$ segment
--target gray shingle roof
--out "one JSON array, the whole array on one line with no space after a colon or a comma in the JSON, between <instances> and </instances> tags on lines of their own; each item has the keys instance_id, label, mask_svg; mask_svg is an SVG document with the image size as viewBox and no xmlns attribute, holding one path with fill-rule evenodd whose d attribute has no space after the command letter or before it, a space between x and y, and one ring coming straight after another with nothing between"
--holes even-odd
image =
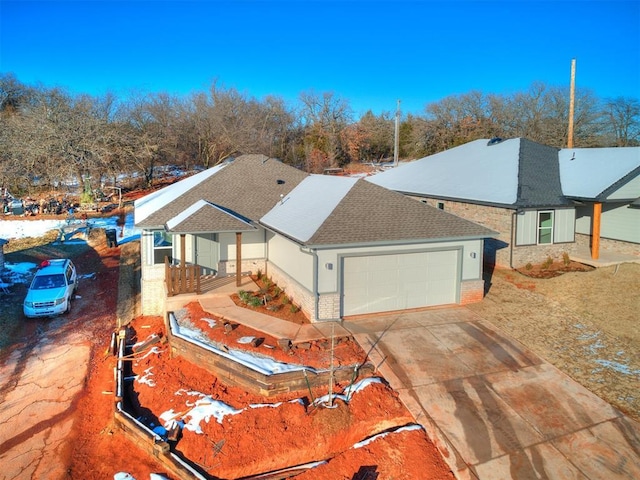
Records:
<instances>
[{"instance_id":1,"label":"gray shingle roof","mask_svg":"<svg viewBox=\"0 0 640 480\"><path fill-rule=\"evenodd\" d=\"M481 139L408 163L369 178L371 182L402 193L488 205L515 208L560 206L568 203L562 194L557 148L542 145L524 138L516 138L497 142Z\"/></svg>"},{"instance_id":2,"label":"gray shingle roof","mask_svg":"<svg viewBox=\"0 0 640 480\"><path fill-rule=\"evenodd\" d=\"M175 198L170 199L136 225L143 228L156 227L164 227L167 221L175 217L198 201L204 200L250 220L257 220L273 207L279 200L301 182L308 174L263 155L243 155L193 187Z\"/></svg>"},{"instance_id":3,"label":"gray shingle roof","mask_svg":"<svg viewBox=\"0 0 640 480\"><path fill-rule=\"evenodd\" d=\"M305 244L311 245L386 243L427 240L440 240L458 238L481 238L494 236L495 232L489 229L405 196L359 179L312 237Z\"/></svg>"},{"instance_id":4,"label":"gray shingle roof","mask_svg":"<svg viewBox=\"0 0 640 480\"><path fill-rule=\"evenodd\" d=\"M200 200L182 213L166 222L166 229L171 232L176 233L196 233L235 232L255 230L257 228L251 224L249 220L238 216L217 206L202 200Z\"/></svg>"},{"instance_id":5,"label":"gray shingle roof","mask_svg":"<svg viewBox=\"0 0 640 480\"><path fill-rule=\"evenodd\" d=\"M559 206L569 204L568 200L564 197L561 185L558 158L559 149L547 146L522 138L520 144L518 178L518 192L517 199L514 205L521 208L534 207Z\"/></svg>"},{"instance_id":6,"label":"gray shingle roof","mask_svg":"<svg viewBox=\"0 0 640 480\"><path fill-rule=\"evenodd\" d=\"M336 177L311 176L276 160L259 155L246 155L207 176L190 181L188 189L180 186L154 197L161 200L161 205L148 204L154 200L141 201L147 215L136 225L143 228L165 228L176 233L195 233L250 230L258 223L303 245L381 244L466 238L481 238L493 236L495 232L474 223L366 181ZM175 199L171 191L179 192Z\"/></svg>"}]
</instances>

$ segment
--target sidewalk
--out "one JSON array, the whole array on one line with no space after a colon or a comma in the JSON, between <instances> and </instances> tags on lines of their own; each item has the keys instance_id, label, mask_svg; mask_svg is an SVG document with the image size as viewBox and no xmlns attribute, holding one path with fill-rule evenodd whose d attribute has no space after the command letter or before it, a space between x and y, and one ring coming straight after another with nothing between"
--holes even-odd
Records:
<instances>
[{"instance_id":1,"label":"sidewalk","mask_svg":"<svg viewBox=\"0 0 640 480\"><path fill-rule=\"evenodd\" d=\"M225 294L202 297L199 301L204 310L221 318L245 325L278 339L290 339L293 345L301 343L318 340L325 338L331 338L333 329L333 334L337 337L351 336L351 333L337 322L330 322L299 325L235 305L229 296Z\"/></svg>"}]
</instances>

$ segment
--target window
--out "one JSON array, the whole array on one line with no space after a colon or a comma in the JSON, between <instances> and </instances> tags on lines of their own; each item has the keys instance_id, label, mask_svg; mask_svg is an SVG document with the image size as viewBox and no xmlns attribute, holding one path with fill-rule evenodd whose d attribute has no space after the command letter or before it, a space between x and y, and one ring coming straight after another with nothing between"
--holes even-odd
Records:
<instances>
[{"instance_id":1,"label":"window","mask_svg":"<svg viewBox=\"0 0 640 480\"><path fill-rule=\"evenodd\" d=\"M538 244L549 244L553 243L553 220L554 218L553 211L538 211Z\"/></svg>"},{"instance_id":2,"label":"window","mask_svg":"<svg viewBox=\"0 0 640 480\"><path fill-rule=\"evenodd\" d=\"M445 209L445 206L443 202L438 202L437 204L437 208L443 210Z\"/></svg>"},{"instance_id":3,"label":"window","mask_svg":"<svg viewBox=\"0 0 640 480\"><path fill-rule=\"evenodd\" d=\"M162 264L165 260L165 256L169 257L169 261L172 262L172 235L164 231L153 231L153 264Z\"/></svg>"}]
</instances>

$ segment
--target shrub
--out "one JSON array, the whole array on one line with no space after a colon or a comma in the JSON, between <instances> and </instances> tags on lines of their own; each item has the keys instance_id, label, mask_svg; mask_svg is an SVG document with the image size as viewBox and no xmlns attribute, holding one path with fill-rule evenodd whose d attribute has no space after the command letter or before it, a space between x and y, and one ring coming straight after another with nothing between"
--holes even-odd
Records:
<instances>
[{"instance_id":1,"label":"shrub","mask_svg":"<svg viewBox=\"0 0 640 480\"><path fill-rule=\"evenodd\" d=\"M282 289L280 287L276 286L275 285L273 292L274 297L278 297L282 293Z\"/></svg>"},{"instance_id":2,"label":"shrub","mask_svg":"<svg viewBox=\"0 0 640 480\"><path fill-rule=\"evenodd\" d=\"M252 307L258 307L262 305L262 301L261 298L253 296L250 296L248 300L247 304Z\"/></svg>"},{"instance_id":3,"label":"shrub","mask_svg":"<svg viewBox=\"0 0 640 480\"><path fill-rule=\"evenodd\" d=\"M244 290L239 290L238 293L239 298L242 303L247 304L249 303L251 296L252 295L248 292Z\"/></svg>"},{"instance_id":4,"label":"shrub","mask_svg":"<svg viewBox=\"0 0 640 480\"><path fill-rule=\"evenodd\" d=\"M543 269L547 269L553 264L553 260L549 255L543 264L542 263L542 267Z\"/></svg>"},{"instance_id":5,"label":"shrub","mask_svg":"<svg viewBox=\"0 0 640 480\"><path fill-rule=\"evenodd\" d=\"M530 270L534 267L533 266L530 262L526 264L525 267L526 270Z\"/></svg>"},{"instance_id":6,"label":"shrub","mask_svg":"<svg viewBox=\"0 0 640 480\"><path fill-rule=\"evenodd\" d=\"M569 266L570 262L571 262L569 254L566 252L564 252L562 256L563 258L563 262L565 266Z\"/></svg>"},{"instance_id":7,"label":"shrub","mask_svg":"<svg viewBox=\"0 0 640 480\"><path fill-rule=\"evenodd\" d=\"M261 269L258 269L256 275L257 279L261 279L263 274L262 273Z\"/></svg>"},{"instance_id":8,"label":"shrub","mask_svg":"<svg viewBox=\"0 0 640 480\"><path fill-rule=\"evenodd\" d=\"M290 312L293 313L297 313L299 311L299 307L292 303L291 302L290 308Z\"/></svg>"}]
</instances>

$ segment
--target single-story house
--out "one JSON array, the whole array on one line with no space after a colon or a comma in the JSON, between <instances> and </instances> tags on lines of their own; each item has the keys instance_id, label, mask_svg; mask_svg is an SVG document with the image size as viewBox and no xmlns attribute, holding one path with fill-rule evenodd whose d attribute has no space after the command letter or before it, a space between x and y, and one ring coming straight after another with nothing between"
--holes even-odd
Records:
<instances>
[{"instance_id":1,"label":"single-story house","mask_svg":"<svg viewBox=\"0 0 640 480\"><path fill-rule=\"evenodd\" d=\"M272 158L260 155L243 155L230 162L208 169L135 201L135 225L141 229L141 289L143 314L162 314L167 293L167 277L171 265L196 265L202 274L237 277L260 271L278 284L313 321L333 320L348 316L448 304L462 304L481 300L484 292L482 251L484 239L496 234L490 229L357 178L308 174Z\"/></svg>"},{"instance_id":2,"label":"single-story house","mask_svg":"<svg viewBox=\"0 0 640 480\"><path fill-rule=\"evenodd\" d=\"M631 255L640 255L640 147L560 149L543 145L524 138L507 139L480 139L397 167L369 177L370 182L401 193L485 226L500 233L498 237L485 241L485 260L500 266L518 268L530 263L541 263L550 257L557 260L590 248L592 258L598 259L600 247Z\"/></svg>"}]
</instances>

